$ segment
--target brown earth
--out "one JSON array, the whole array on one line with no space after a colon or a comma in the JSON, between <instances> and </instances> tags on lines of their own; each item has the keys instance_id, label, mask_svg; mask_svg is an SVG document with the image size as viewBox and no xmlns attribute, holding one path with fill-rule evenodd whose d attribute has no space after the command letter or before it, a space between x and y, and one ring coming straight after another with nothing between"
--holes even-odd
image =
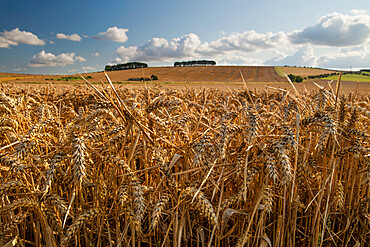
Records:
<instances>
[{"instance_id":1,"label":"brown earth","mask_svg":"<svg viewBox=\"0 0 370 247\"><path fill-rule=\"evenodd\" d=\"M293 67L278 67L280 68L287 74L291 74L302 77L311 76L330 73L335 73L339 71L331 70L321 69L315 68L311 68Z\"/></svg>"}]
</instances>

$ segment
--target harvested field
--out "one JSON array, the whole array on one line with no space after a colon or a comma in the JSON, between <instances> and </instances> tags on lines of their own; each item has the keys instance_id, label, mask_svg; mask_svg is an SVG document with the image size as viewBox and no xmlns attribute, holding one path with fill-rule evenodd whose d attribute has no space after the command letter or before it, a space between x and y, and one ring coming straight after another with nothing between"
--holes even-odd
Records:
<instances>
[{"instance_id":1,"label":"harvested field","mask_svg":"<svg viewBox=\"0 0 370 247\"><path fill-rule=\"evenodd\" d=\"M321 69L315 68L311 68L293 67L277 67L287 74L292 74L298 76L304 77L318 75L338 72L340 71Z\"/></svg>"},{"instance_id":2,"label":"harvested field","mask_svg":"<svg viewBox=\"0 0 370 247\"><path fill-rule=\"evenodd\" d=\"M31 81L38 80L38 77L40 76L34 75L20 74L4 73L0 73L0 82L8 82L27 81L27 80Z\"/></svg>"},{"instance_id":3,"label":"harvested field","mask_svg":"<svg viewBox=\"0 0 370 247\"><path fill-rule=\"evenodd\" d=\"M256 66L197 66L195 67L158 67L139 69L109 72L109 75L113 81L126 81L130 78L145 77L149 77L153 74L158 76L160 82L171 82L175 83L182 82L197 83L201 82L208 83L215 83L219 82L230 83L238 83L243 82L239 71L241 71L246 82L282 82L286 79L276 74L274 67ZM93 79L96 78L105 79L103 74L99 74L99 77L92 75Z\"/></svg>"},{"instance_id":4,"label":"harvested field","mask_svg":"<svg viewBox=\"0 0 370 247\"><path fill-rule=\"evenodd\" d=\"M49 246L269 246L344 246L366 246L369 241L370 213L369 209L370 147L369 139L370 101L368 93L345 93L342 89L338 95L328 88L297 94L293 91L232 89L225 90L153 86L146 88L132 88L118 87L117 92L106 86L97 85L97 91L82 86L68 87L45 86L22 88L5 84L0 91L0 245ZM260 71L252 69L250 77L259 78Z\"/></svg>"},{"instance_id":5,"label":"harvested field","mask_svg":"<svg viewBox=\"0 0 370 247\"><path fill-rule=\"evenodd\" d=\"M18 77L31 76L28 74L24 74L8 73L4 73L0 72L0 78L7 77Z\"/></svg>"},{"instance_id":6,"label":"harvested field","mask_svg":"<svg viewBox=\"0 0 370 247\"><path fill-rule=\"evenodd\" d=\"M247 82L286 82L285 78L278 75L273 67L259 66L197 66L193 67L152 67L140 69L134 69L108 72L113 82L123 82L127 81L131 78L138 78L145 77L150 78L151 75L155 75L159 77L159 82L166 82L177 83L181 82L196 83L217 83L221 82L226 83L241 83L242 81L240 70L243 74L244 78ZM60 83L56 80L63 76L37 76L34 78L26 78L23 80L13 80L13 82L20 83L32 82L37 83ZM96 73L88 73L83 76L92 76L91 82L100 82L100 80L105 80L105 75L101 72ZM7 78L9 82L12 82L11 78Z\"/></svg>"}]
</instances>

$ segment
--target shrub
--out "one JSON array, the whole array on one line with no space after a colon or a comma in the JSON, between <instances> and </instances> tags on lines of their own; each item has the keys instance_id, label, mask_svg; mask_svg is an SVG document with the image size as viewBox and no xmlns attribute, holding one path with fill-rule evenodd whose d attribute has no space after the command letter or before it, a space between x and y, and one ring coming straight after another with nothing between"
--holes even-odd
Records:
<instances>
[{"instance_id":1,"label":"shrub","mask_svg":"<svg viewBox=\"0 0 370 247\"><path fill-rule=\"evenodd\" d=\"M288 76L291 81L294 82L295 82L296 76L292 74L289 74Z\"/></svg>"},{"instance_id":2,"label":"shrub","mask_svg":"<svg viewBox=\"0 0 370 247\"><path fill-rule=\"evenodd\" d=\"M294 82L303 82L303 77L299 76L296 76L292 74L289 74L288 76L291 81Z\"/></svg>"},{"instance_id":3,"label":"shrub","mask_svg":"<svg viewBox=\"0 0 370 247\"><path fill-rule=\"evenodd\" d=\"M296 82L301 83L299 82L303 82L303 78L300 76L296 76L295 81Z\"/></svg>"}]
</instances>

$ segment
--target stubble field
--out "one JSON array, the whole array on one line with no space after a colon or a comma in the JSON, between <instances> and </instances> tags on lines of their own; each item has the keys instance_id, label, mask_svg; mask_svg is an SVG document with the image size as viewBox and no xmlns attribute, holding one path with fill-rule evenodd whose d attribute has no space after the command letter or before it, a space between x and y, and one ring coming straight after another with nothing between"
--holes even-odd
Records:
<instances>
[{"instance_id":1,"label":"stubble field","mask_svg":"<svg viewBox=\"0 0 370 247\"><path fill-rule=\"evenodd\" d=\"M239 83L242 81L241 74L242 73L246 82L284 82L285 78L278 75L276 72L274 67L262 66L196 66L194 67L152 67L141 69L136 69L116 71L109 72L109 75L113 82L123 82L127 81L131 78L150 78L152 74L158 76L160 82L177 83L183 82L192 83ZM10 74L4 74L4 76L0 77L0 81L14 82L19 84L28 82L41 83L46 83L50 82L54 83L58 83L57 79L63 77L55 75L48 76L44 75L39 75L34 77L30 76L24 78L20 75L15 78L11 78ZM99 72L97 73L87 73L83 76L91 76L90 82L100 82L100 80L105 80L104 73Z\"/></svg>"}]
</instances>

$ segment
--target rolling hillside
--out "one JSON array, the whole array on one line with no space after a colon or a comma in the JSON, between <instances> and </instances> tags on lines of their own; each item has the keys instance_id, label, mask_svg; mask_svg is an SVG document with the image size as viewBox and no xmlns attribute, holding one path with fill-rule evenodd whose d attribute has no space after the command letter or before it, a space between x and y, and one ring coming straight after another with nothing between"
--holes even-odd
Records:
<instances>
[{"instance_id":1,"label":"rolling hillside","mask_svg":"<svg viewBox=\"0 0 370 247\"><path fill-rule=\"evenodd\" d=\"M333 71L321 69L302 68L290 67L278 67L260 66L195 66L193 67L151 67L139 69L134 69L108 72L109 75L113 82L127 82L131 78L149 78L153 75L156 75L161 83L242 83L241 71L246 82L286 82L286 79L280 75L285 73L299 75L303 76L324 74ZM57 81L67 75L30 75L20 74L0 73L0 81L3 82L26 83L66 83L66 81ZM84 74L85 77L89 76L93 77L88 81L95 82L105 81L105 75L101 72L96 72L94 73L88 73Z\"/></svg>"},{"instance_id":2,"label":"rolling hillside","mask_svg":"<svg viewBox=\"0 0 370 247\"><path fill-rule=\"evenodd\" d=\"M108 73L113 82L123 82L127 81L131 78L148 78L152 75L158 76L160 82L169 82L178 83L182 82L197 83L201 82L206 83L216 83L220 82L225 83L238 83L242 82L241 72L246 82L283 82L287 80L277 74L274 67L258 66L197 66L195 67L152 67L140 69L136 69L116 71L108 72ZM13 79L11 76L0 78L3 81L22 83L23 82L33 82L44 83L48 81L55 81L63 76L56 76L40 76L23 78L19 76ZM101 72L84 74L84 76L92 76L91 82L98 82L101 80L105 80L104 74Z\"/></svg>"},{"instance_id":3,"label":"rolling hillside","mask_svg":"<svg viewBox=\"0 0 370 247\"><path fill-rule=\"evenodd\" d=\"M122 86L139 87L145 85L140 81L127 81L131 78L150 78L152 74L158 76L159 81L147 82L150 84L164 84L175 87L187 85L194 87L199 87L204 86L222 89L233 88L237 88L243 86L240 70L245 80L252 88L265 89L268 85L279 88L291 88L285 77L279 75L286 73L304 76L326 74L334 71L322 69L287 67L240 66L197 66L195 67L152 67L141 69L136 69L107 72L113 82L122 83ZM22 87L38 87L38 84L51 84L62 88L68 85L85 84L82 79L80 81L77 75L72 75L73 79L68 81L64 80L68 75L32 75L22 74L0 73L0 81L1 85L12 84ZM314 90L318 88L313 82L318 83L325 87L330 87L328 83L332 79L315 79L313 80L307 80L302 83L296 83L297 91ZM341 85L345 91L357 91L357 80L349 80L348 77L343 77ZM103 72L82 74L86 77L92 77L87 80L93 83L107 82ZM360 80L361 82L358 87L359 91L365 92L370 92L370 82ZM366 75L366 79L370 78ZM334 81L338 78L333 78Z\"/></svg>"},{"instance_id":4,"label":"rolling hillside","mask_svg":"<svg viewBox=\"0 0 370 247\"><path fill-rule=\"evenodd\" d=\"M277 70L281 70L281 71L286 73L287 74L292 74L303 77L312 76L330 73L339 72L337 71L324 69L314 68L295 67L277 67Z\"/></svg>"}]
</instances>

